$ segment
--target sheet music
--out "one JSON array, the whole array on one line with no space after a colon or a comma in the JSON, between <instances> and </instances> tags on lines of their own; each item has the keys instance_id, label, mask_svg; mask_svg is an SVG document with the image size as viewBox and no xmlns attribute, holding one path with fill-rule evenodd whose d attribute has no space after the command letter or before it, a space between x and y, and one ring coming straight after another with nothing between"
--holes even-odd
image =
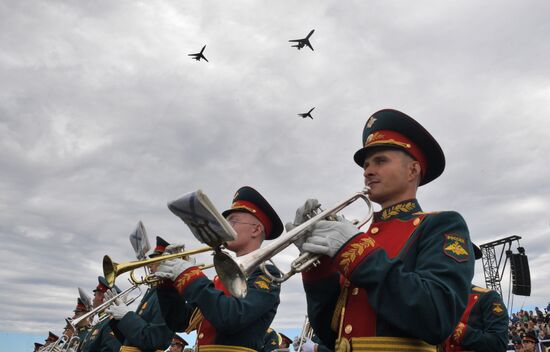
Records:
<instances>
[{"instance_id":1,"label":"sheet music","mask_svg":"<svg viewBox=\"0 0 550 352\"><path fill-rule=\"evenodd\" d=\"M168 203L168 207L172 212L186 223L191 230L193 234L200 242L205 243L212 247L216 247L227 241L231 241L236 239L237 235L230 224L226 220L217 210L207 196L201 190L197 190Z\"/></svg>"}]
</instances>

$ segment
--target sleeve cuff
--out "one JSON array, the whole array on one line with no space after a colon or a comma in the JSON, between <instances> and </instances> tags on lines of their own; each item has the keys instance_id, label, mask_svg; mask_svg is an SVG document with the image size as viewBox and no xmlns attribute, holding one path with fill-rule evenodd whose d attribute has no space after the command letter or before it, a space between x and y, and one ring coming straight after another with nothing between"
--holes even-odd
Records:
<instances>
[{"instance_id":1,"label":"sleeve cuff","mask_svg":"<svg viewBox=\"0 0 550 352\"><path fill-rule=\"evenodd\" d=\"M318 281L332 275L337 272L333 265L332 260L327 256L321 256L320 260L318 265L306 271L302 272L302 276L303 282L309 283Z\"/></svg>"},{"instance_id":2,"label":"sleeve cuff","mask_svg":"<svg viewBox=\"0 0 550 352\"><path fill-rule=\"evenodd\" d=\"M362 233L354 237L345 244L339 251L335 257L334 262L339 271L347 278L349 278L357 266L376 249L380 248L375 239L366 233Z\"/></svg>"},{"instance_id":3,"label":"sleeve cuff","mask_svg":"<svg viewBox=\"0 0 550 352\"><path fill-rule=\"evenodd\" d=\"M197 279L205 276L202 271L198 266L194 266L189 268L184 271L178 276L174 282L174 286L180 295L184 292L186 287Z\"/></svg>"}]
</instances>

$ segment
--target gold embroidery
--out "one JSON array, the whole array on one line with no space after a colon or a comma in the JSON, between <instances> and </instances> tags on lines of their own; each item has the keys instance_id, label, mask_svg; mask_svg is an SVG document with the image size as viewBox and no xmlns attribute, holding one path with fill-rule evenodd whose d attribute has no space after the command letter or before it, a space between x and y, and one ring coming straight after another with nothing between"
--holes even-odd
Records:
<instances>
[{"instance_id":1,"label":"gold embroidery","mask_svg":"<svg viewBox=\"0 0 550 352\"><path fill-rule=\"evenodd\" d=\"M181 291L186 284L193 278L201 274L201 270L199 268L195 268L188 272L183 275L175 284L177 291Z\"/></svg>"},{"instance_id":2,"label":"gold embroidery","mask_svg":"<svg viewBox=\"0 0 550 352\"><path fill-rule=\"evenodd\" d=\"M374 132L368 136L365 144L367 145L377 140L385 137L385 135L383 133L379 132Z\"/></svg>"},{"instance_id":3,"label":"gold embroidery","mask_svg":"<svg viewBox=\"0 0 550 352\"><path fill-rule=\"evenodd\" d=\"M500 303L493 303L493 312L498 315L499 315L504 311Z\"/></svg>"},{"instance_id":4,"label":"gold embroidery","mask_svg":"<svg viewBox=\"0 0 550 352\"><path fill-rule=\"evenodd\" d=\"M267 276L263 275L259 275L254 284L259 288L264 289L269 289L269 284L270 284L272 280L270 280Z\"/></svg>"},{"instance_id":5,"label":"gold embroidery","mask_svg":"<svg viewBox=\"0 0 550 352\"><path fill-rule=\"evenodd\" d=\"M459 323L457 326L453 335L453 339L456 341L460 341L460 339L463 333L465 328L465 324L463 322L459 322Z\"/></svg>"},{"instance_id":6,"label":"gold embroidery","mask_svg":"<svg viewBox=\"0 0 550 352\"><path fill-rule=\"evenodd\" d=\"M382 217L381 215L382 220L386 220L393 216L397 215L400 213L407 213L411 211L415 208L415 203L411 202L407 202L409 203L403 203L395 205L390 208L386 209L382 212Z\"/></svg>"},{"instance_id":7,"label":"gold embroidery","mask_svg":"<svg viewBox=\"0 0 550 352\"><path fill-rule=\"evenodd\" d=\"M257 280L255 283L255 285L262 289L268 289L269 287L269 286L266 282L261 280Z\"/></svg>"},{"instance_id":8,"label":"gold embroidery","mask_svg":"<svg viewBox=\"0 0 550 352\"><path fill-rule=\"evenodd\" d=\"M447 239L449 240L453 240L458 242L465 243L465 242L464 238L452 235L447 235Z\"/></svg>"},{"instance_id":9,"label":"gold embroidery","mask_svg":"<svg viewBox=\"0 0 550 352\"><path fill-rule=\"evenodd\" d=\"M234 204L233 202L231 209L244 209L252 213L256 213L256 210L241 204L239 202L235 202Z\"/></svg>"},{"instance_id":10,"label":"gold embroidery","mask_svg":"<svg viewBox=\"0 0 550 352\"><path fill-rule=\"evenodd\" d=\"M457 255L461 255L460 256L464 255L468 255L468 252L455 240L456 241L446 247L445 246L445 251L449 251Z\"/></svg>"},{"instance_id":11,"label":"gold embroidery","mask_svg":"<svg viewBox=\"0 0 550 352\"><path fill-rule=\"evenodd\" d=\"M362 255L366 248L375 246L375 240L370 237L363 238L358 242L350 245L351 248L342 254L341 259L339 263L340 266L343 266L345 273L347 276L350 264L354 262L358 257Z\"/></svg>"},{"instance_id":12,"label":"gold embroidery","mask_svg":"<svg viewBox=\"0 0 550 352\"><path fill-rule=\"evenodd\" d=\"M408 143L406 143L393 140L395 139L390 139L388 140L380 140L372 142L367 142L366 145L381 144L392 144L397 145L401 147L409 149L412 146Z\"/></svg>"}]
</instances>

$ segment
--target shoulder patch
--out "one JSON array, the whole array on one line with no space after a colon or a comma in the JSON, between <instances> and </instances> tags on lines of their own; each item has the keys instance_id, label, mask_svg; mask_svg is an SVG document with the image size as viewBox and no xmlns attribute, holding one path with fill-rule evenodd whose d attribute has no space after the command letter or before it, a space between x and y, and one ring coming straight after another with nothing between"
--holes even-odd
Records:
<instances>
[{"instance_id":1,"label":"shoulder patch","mask_svg":"<svg viewBox=\"0 0 550 352\"><path fill-rule=\"evenodd\" d=\"M492 305L492 313L498 316L502 315L505 311L505 310L501 303L499 302L493 302Z\"/></svg>"},{"instance_id":2,"label":"shoulder patch","mask_svg":"<svg viewBox=\"0 0 550 352\"><path fill-rule=\"evenodd\" d=\"M469 253L467 249L467 243L465 239L461 235L453 234L444 234L445 238L443 246L443 252L448 256L458 262L466 262L469 258Z\"/></svg>"},{"instance_id":3,"label":"shoulder patch","mask_svg":"<svg viewBox=\"0 0 550 352\"><path fill-rule=\"evenodd\" d=\"M254 283L254 287L264 290L268 290L270 289L270 285L272 281L268 277L264 275L259 275L261 276L258 276Z\"/></svg>"}]
</instances>

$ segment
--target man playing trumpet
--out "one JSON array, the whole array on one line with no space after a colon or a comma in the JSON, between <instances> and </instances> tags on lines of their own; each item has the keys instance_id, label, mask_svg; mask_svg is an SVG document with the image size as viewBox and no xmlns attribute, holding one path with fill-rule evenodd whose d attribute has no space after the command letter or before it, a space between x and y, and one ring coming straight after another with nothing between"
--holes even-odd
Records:
<instances>
[{"instance_id":1,"label":"man playing trumpet","mask_svg":"<svg viewBox=\"0 0 550 352\"><path fill-rule=\"evenodd\" d=\"M181 309L181 319L174 328L178 331L189 330L196 327L198 351L257 351L262 348L264 336L274 317L279 303L280 288L258 268L247 280L248 295L244 298L231 297L219 279L209 280L198 266L182 259L175 259L162 262L155 274L173 281L182 301L187 303L185 309ZM281 221L271 206L257 191L250 187L242 187L235 194L231 208L222 213L238 235L234 241L227 242L226 248L241 256L259 249L264 239L270 240L279 236L284 228ZM272 266L267 266L273 275L279 275L278 271ZM193 315L189 314L195 308ZM163 298L159 297L162 304Z\"/></svg>"},{"instance_id":2,"label":"man playing trumpet","mask_svg":"<svg viewBox=\"0 0 550 352\"><path fill-rule=\"evenodd\" d=\"M92 327L85 337L81 344L80 349L81 352L119 352L121 344L115 336L109 324L110 318L104 317L104 313L100 312L100 321ZM105 301L105 293L112 288L107 282L104 277L100 276L99 275L97 288L93 290L94 294L93 302L93 309L99 306ZM121 292L116 285L114 285L115 290L119 293Z\"/></svg>"},{"instance_id":3,"label":"man playing trumpet","mask_svg":"<svg viewBox=\"0 0 550 352\"><path fill-rule=\"evenodd\" d=\"M416 121L398 110L380 110L369 118L363 132L363 147L355 153L354 160L361 167L371 200L381 205L382 210L374 214L374 220L366 232L360 231L350 223L343 221L319 221L311 230L305 242L299 246L304 251L323 255L319 266L302 274L308 305L308 315L315 332L326 346L335 346L336 351L401 351L405 350L432 351L451 334L465 309L474 267L474 259L468 229L462 217L456 212L424 213L416 198L417 188L435 179L443 172L445 161L441 148L432 136ZM294 224L287 224L287 230L305 221L305 214L317 206L318 202L310 200L298 210Z\"/></svg>"},{"instance_id":4,"label":"man playing trumpet","mask_svg":"<svg viewBox=\"0 0 550 352\"><path fill-rule=\"evenodd\" d=\"M120 351L125 352L151 351L164 350L169 347L174 333L167 325L165 318L171 315L171 307L161 307L159 303L158 296L158 291L166 291L163 293L176 299L177 293L171 285L166 285L161 282L153 283L144 295L135 312L130 309L124 302L120 301L106 309L106 313L111 315L114 321L110 324L117 336L121 335L123 340L123 344ZM169 243L159 236L157 236L155 249L148 257L153 258L158 257L164 253ZM158 263L149 264L149 269L151 274L155 274ZM117 294L111 290L106 293L108 300Z\"/></svg>"}]
</instances>

